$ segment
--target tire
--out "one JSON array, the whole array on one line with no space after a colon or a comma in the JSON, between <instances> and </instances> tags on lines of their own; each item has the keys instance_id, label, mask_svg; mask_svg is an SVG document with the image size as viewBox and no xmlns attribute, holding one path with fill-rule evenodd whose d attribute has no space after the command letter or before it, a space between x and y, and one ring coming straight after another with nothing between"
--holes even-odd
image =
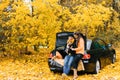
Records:
<instances>
[{"instance_id":1,"label":"tire","mask_svg":"<svg viewBox=\"0 0 120 80\"><path fill-rule=\"evenodd\" d=\"M98 74L101 68L101 65L99 60L97 60L95 66L94 72L92 73L97 74Z\"/></svg>"},{"instance_id":2,"label":"tire","mask_svg":"<svg viewBox=\"0 0 120 80\"><path fill-rule=\"evenodd\" d=\"M115 63L116 59L116 55L115 52L112 56L112 61L111 59L112 63Z\"/></svg>"}]
</instances>

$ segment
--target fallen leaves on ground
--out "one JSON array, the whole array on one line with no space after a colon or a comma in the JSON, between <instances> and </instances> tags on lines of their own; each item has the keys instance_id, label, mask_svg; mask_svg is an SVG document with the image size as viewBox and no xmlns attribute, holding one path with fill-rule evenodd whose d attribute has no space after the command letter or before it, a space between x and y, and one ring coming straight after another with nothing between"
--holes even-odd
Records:
<instances>
[{"instance_id":1,"label":"fallen leaves on ground","mask_svg":"<svg viewBox=\"0 0 120 80\"><path fill-rule=\"evenodd\" d=\"M39 54L25 55L14 57L0 57L0 80L72 80L73 76L72 74L68 75L68 77L64 78L62 78L61 73L54 73L49 70L49 67L47 61L48 54L46 53L37 53ZM120 80L120 51L117 51L117 61L113 64L108 65L101 70L99 74L90 74L82 73L84 74L79 74L79 78L78 76L77 80Z\"/></svg>"}]
</instances>

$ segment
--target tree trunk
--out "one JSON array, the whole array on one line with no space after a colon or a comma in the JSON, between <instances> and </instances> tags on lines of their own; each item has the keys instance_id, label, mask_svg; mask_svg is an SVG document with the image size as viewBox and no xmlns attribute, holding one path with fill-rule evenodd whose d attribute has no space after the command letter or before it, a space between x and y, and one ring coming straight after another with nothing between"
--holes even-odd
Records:
<instances>
[{"instance_id":1,"label":"tree trunk","mask_svg":"<svg viewBox=\"0 0 120 80\"><path fill-rule=\"evenodd\" d=\"M113 9L114 9L118 12L120 12L120 1L118 0L113 0L113 5L112 3Z\"/></svg>"}]
</instances>

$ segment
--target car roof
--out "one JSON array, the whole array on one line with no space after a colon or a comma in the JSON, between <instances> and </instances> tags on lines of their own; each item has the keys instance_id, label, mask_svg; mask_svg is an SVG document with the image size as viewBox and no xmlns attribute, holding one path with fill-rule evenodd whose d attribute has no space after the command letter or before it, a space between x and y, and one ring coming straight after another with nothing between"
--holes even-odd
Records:
<instances>
[{"instance_id":1,"label":"car roof","mask_svg":"<svg viewBox=\"0 0 120 80\"><path fill-rule=\"evenodd\" d=\"M60 32L56 33L56 38L60 37L64 37L73 36L73 33L75 32ZM86 39L86 47L89 51L90 47L90 45L93 44L91 43L99 40L103 40L99 38L94 38L92 39Z\"/></svg>"},{"instance_id":2,"label":"car roof","mask_svg":"<svg viewBox=\"0 0 120 80\"><path fill-rule=\"evenodd\" d=\"M58 32L57 34L56 32L56 37L60 37L69 36L73 36L73 32Z\"/></svg>"}]
</instances>

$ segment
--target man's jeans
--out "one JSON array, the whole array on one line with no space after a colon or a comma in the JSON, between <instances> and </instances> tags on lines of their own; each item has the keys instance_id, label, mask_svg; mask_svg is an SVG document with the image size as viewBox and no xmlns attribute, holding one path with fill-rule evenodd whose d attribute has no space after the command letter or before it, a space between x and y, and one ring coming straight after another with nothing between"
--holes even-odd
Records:
<instances>
[{"instance_id":1,"label":"man's jeans","mask_svg":"<svg viewBox=\"0 0 120 80\"><path fill-rule=\"evenodd\" d=\"M73 63L74 56L72 55L66 55L64 61L63 73L68 74L69 74L71 67L72 61Z\"/></svg>"},{"instance_id":2,"label":"man's jeans","mask_svg":"<svg viewBox=\"0 0 120 80\"><path fill-rule=\"evenodd\" d=\"M77 69L79 61L82 59L83 55L80 53L81 54L76 54L74 58L74 60L72 66L74 69Z\"/></svg>"}]
</instances>

